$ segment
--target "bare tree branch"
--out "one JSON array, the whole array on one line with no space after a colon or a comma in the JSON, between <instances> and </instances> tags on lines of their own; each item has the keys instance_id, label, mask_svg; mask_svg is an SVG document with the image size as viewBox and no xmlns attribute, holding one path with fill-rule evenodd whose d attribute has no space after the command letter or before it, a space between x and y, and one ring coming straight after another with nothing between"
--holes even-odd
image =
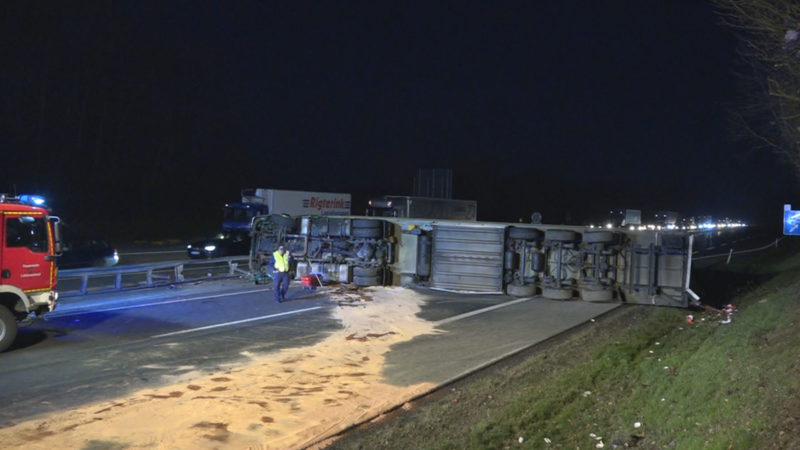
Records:
<instances>
[{"instance_id":1,"label":"bare tree branch","mask_svg":"<svg viewBox=\"0 0 800 450\"><path fill-rule=\"evenodd\" d=\"M794 167L796 175L800 179L800 3L777 0L714 0L722 24L730 28L740 38L740 47L737 53L751 71L740 75L747 87L748 103L742 106L736 116L737 127L746 133L756 145L778 154Z\"/></svg>"}]
</instances>

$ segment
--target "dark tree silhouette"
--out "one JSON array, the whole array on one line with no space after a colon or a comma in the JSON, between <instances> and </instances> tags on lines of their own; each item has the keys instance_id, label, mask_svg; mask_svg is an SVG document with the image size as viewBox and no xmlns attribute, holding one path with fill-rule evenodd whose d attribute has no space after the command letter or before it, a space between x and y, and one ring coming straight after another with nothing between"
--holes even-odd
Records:
<instances>
[{"instance_id":1,"label":"dark tree silhouette","mask_svg":"<svg viewBox=\"0 0 800 450\"><path fill-rule=\"evenodd\" d=\"M800 179L800 3L783 0L714 0L724 24L733 29L740 41L738 51L745 68L741 75L746 101L734 114L735 123L742 136L753 140L763 147L776 152L792 165L796 176Z\"/></svg>"}]
</instances>

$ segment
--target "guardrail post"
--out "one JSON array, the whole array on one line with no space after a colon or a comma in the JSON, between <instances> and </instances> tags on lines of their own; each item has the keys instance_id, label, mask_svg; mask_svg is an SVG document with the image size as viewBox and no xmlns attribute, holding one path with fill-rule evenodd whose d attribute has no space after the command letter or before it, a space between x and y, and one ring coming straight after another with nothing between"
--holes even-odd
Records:
<instances>
[{"instance_id":1,"label":"guardrail post","mask_svg":"<svg viewBox=\"0 0 800 450\"><path fill-rule=\"evenodd\" d=\"M82 294L87 294L88 292L88 281L89 275L85 274L81 276L81 285L80 290Z\"/></svg>"},{"instance_id":2,"label":"guardrail post","mask_svg":"<svg viewBox=\"0 0 800 450\"><path fill-rule=\"evenodd\" d=\"M184 266L183 264L180 264L175 267L174 272L175 270L175 281L178 282L183 282L184 280L183 272Z\"/></svg>"},{"instance_id":3,"label":"guardrail post","mask_svg":"<svg viewBox=\"0 0 800 450\"><path fill-rule=\"evenodd\" d=\"M122 274L121 272L117 272L115 275L115 288L116 290L120 290L122 286Z\"/></svg>"},{"instance_id":4,"label":"guardrail post","mask_svg":"<svg viewBox=\"0 0 800 450\"><path fill-rule=\"evenodd\" d=\"M229 275L232 276L234 275L237 268L239 264L232 261L229 261Z\"/></svg>"},{"instance_id":5,"label":"guardrail post","mask_svg":"<svg viewBox=\"0 0 800 450\"><path fill-rule=\"evenodd\" d=\"M727 266L730 262L733 254L733 248L731 248L728 255L726 263Z\"/></svg>"},{"instance_id":6,"label":"guardrail post","mask_svg":"<svg viewBox=\"0 0 800 450\"><path fill-rule=\"evenodd\" d=\"M153 284L153 269L148 269L146 273L146 285L148 286L152 286Z\"/></svg>"}]
</instances>

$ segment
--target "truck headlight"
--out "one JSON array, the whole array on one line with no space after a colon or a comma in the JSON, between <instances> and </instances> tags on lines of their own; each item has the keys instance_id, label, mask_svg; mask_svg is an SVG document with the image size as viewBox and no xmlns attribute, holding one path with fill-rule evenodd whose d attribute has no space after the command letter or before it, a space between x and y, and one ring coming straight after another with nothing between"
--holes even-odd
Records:
<instances>
[{"instance_id":1,"label":"truck headlight","mask_svg":"<svg viewBox=\"0 0 800 450\"><path fill-rule=\"evenodd\" d=\"M214 245L208 245L204 247L204 250L208 252L213 252L216 248L216 246Z\"/></svg>"}]
</instances>

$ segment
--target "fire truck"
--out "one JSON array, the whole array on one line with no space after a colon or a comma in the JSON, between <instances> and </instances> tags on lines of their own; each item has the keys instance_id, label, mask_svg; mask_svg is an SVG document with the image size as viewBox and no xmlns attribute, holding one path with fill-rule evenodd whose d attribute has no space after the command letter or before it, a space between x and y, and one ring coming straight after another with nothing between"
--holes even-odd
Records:
<instances>
[{"instance_id":1,"label":"fire truck","mask_svg":"<svg viewBox=\"0 0 800 450\"><path fill-rule=\"evenodd\" d=\"M56 283L57 277L56 256L60 249L60 229L58 217L51 216L45 207L43 197L29 195L13 196L0 193L0 352L6 350L15 340L19 326L27 323L54 309L57 301Z\"/></svg>"}]
</instances>

